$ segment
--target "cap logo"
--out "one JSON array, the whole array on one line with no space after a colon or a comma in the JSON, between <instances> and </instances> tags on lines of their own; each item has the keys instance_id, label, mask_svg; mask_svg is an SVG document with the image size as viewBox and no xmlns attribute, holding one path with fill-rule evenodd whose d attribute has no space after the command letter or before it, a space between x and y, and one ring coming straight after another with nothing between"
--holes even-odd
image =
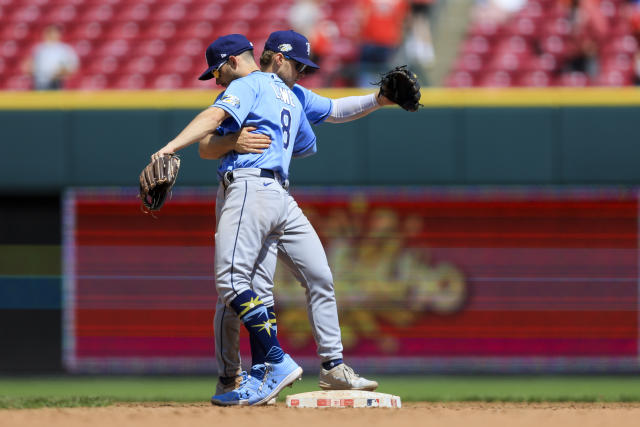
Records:
<instances>
[{"instance_id":1,"label":"cap logo","mask_svg":"<svg viewBox=\"0 0 640 427\"><path fill-rule=\"evenodd\" d=\"M222 53L220 54L221 58L224 58L228 55L226 53Z\"/></svg>"},{"instance_id":2,"label":"cap logo","mask_svg":"<svg viewBox=\"0 0 640 427\"><path fill-rule=\"evenodd\" d=\"M282 44L278 46L279 51L282 52L288 52L292 50L293 49L291 45L292 44Z\"/></svg>"},{"instance_id":3,"label":"cap logo","mask_svg":"<svg viewBox=\"0 0 640 427\"><path fill-rule=\"evenodd\" d=\"M310 44L308 41L306 44L307 52L307 56L311 55L310 54Z\"/></svg>"}]
</instances>

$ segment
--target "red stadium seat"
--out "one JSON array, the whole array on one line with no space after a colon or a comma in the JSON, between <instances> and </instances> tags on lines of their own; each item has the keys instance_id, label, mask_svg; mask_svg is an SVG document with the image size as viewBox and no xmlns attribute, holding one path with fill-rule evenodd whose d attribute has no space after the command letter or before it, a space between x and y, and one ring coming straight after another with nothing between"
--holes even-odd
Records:
<instances>
[{"instance_id":1,"label":"red stadium seat","mask_svg":"<svg viewBox=\"0 0 640 427\"><path fill-rule=\"evenodd\" d=\"M487 37L479 35L471 37L464 41L461 51L464 54L470 54L485 55L489 53L491 49L491 46Z\"/></svg>"},{"instance_id":2,"label":"red stadium seat","mask_svg":"<svg viewBox=\"0 0 640 427\"><path fill-rule=\"evenodd\" d=\"M114 89L127 90L139 90L144 88L146 84L146 80L144 76L140 74L124 74L115 78L112 84L109 86Z\"/></svg>"},{"instance_id":3,"label":"red stadium seat","mask_svg":"<svg viewBox=\"0 0 640 427\"><path fill-rule=\"evenodd\" d=\"M543 55L533 57L524 64L523 63L523 68L532 71L542 71L551 72L557 70L558 66L559 66L558 62L554 56L547 53L541 54Z\"/></svg>"},{"instance_id":4,"label":"red stadium seat","mask_svg":"<svg viewBox=\"0 0 640 427\"><path fill-rule=\"evenodd\" d=\"M144 40L139 40L133 50L132 54L136 56L159 56L164 54L167 49L165 41L160 39L142 39Z\"/></svg>"},{"instance_id":5,"label":"red stadium seat","mask_svg":"<svg viewBox=\"0 0 640 427\"><path fill-rule=\"evenodd\" d=\"M468 54L458 58L454 67L455 70L471 72L472 73L481 71L483 67L483 60L479 55L475 54Z\"/></svg>"},{"instance_id":6,"label":"red stadium seat","mask_svg":"<svg viewBox=\"0 0 640 427\"><path fill-rule=\"evenodd\" d=\"M137 22L133 21L126 21L124 22L117 22L109 28L104 37L108 39L124 39L131 40L136 39L140 36L141 32L140 26Z\"/></svg>"},{"instance_id":7,"label":"red stadium seat","mask_svg":"<svg viewBox=\"0 0 640 427\"><path fill-rule=\"evenodd\" d=\"M199 65L197 60L196 62L191 56L181 55L183 56L170 56L160 62L158 66L158 70L163 73L175 73L182 74L190 72ZM201 65L202 70L199 72L202 73L207 67L203 57Z\"/></svg>"},{"instance_id":8,"label":"red stadium seat","mask_svg":"<svg viewBox=\"0 0 640 427\"><path fill-rule=\"evenodd\" d=\"M540 70L524 72L516 82L517 86L532 87L548 87L553 85L553 80L551 74L548 72Z\"/></svg>"},{"instance_id":9,"label":"red stadium seat","mask_svg":"<svg viewBox=\"0 0 640 427\"><path fill-rule=\"evenodd\" d=\"M91 4L83 10L79 17L79 21L90 22L110 22L114 15L114 7L109 4Z\"/></svg>"},{"instance_id":10,"label":"red stadium seat","mask_svg":"<svg viewBox=\"0 0 640 427\"><path fill-rule=\"evenodd\" d=\"M145 3L132 3L127 5L119 11L116 16L118 20L129 21L144 21L150 17L152 5Z\"/></svg>"},{"instance_id":11,"label":"red stadium seat","mask_svg":"<svg viewBox=\"0 0 640 427\"><path fill-rule=\"evenodd\" d=\"M154 58L150 56L144 56L140 57L133 57L122 67L122 71L132 74L138 74L145 75L153 72L156 66L156 62Z\"/></svg>"},{"instance_id":12,"label":"red stadium seat","mask_svg":"<svg viewBox=\"0 0 640 427\"><path fill-rule=\"evenodd\" d=\"M479 86L484 87L510 87L514 85L514 80L512 76L509 72L505 71L496 71L492 72L488 72L480 77Z\"/></svg>"},{"instance_id":13,"label":"red stadium seat","mask_svg":"<svg viewBox=\"0 0 640 427\"><path fill-rule=\"evenodd\" d=\"M71 40L79 40L83 39L92 40L102 37L104 30L104 24L96 22L82 22L77 24L72 27L69 33Z\"/></svg>"},{"instance_id":14,"label":"red stadium seat","mask_svg":"<svg viewBox=\"0 0 640 427\"><path fill-rule=\"evenodd\" d=\"M69 84L70 88L82 90L102 90L107 89L109 84L107 76L103 74L96 74L94 75L83 75L75 78L75 76L70 79Z\"/></svg>"},{"instance_id":15,"label":"red stadium seat","mask_svg":"<svg viewBox=\"0 0 640 427\"><path fill-rule=\"evenodd\" d=\"M203 3L197 4L189 8L189 16L195 19L202 20L214 21L220 19L224 13L224 9L220 3L212 2L207 2Z\"/></svg>"},{"instance_id":16,"label":"red stadium seat","mask_svg":"<svg viewBox=\"0 0 640 427\"><path fill-rule=\"evenodd\" d=\"M499 34L499 26L492 22L484 21L485 22L474 23L469 30L469 36L480 35L491 39Z\"/></svg>"},{"instance_id":17,"label":"red stadium seat","mask_svg":"<svg viewBox=\"0 0 640 427\"><path fill-rule=\"evenodd\" d=\"M488 64L487 69L492 71L496 71L503 70L512 72L517 71L519 68L520 70L521 62L520 58L516 55L512 53L507 52L507 53L498 54L494 56Z\"/></svg>"},{"instance_id":18,"label":"red stadium seat","mask_svg":"<svg viewBox=\"0 0 640 427\"><path fill-rule=\"evenodd\" d=\"M112 74L119 71L120 62L118 58L114 56L99 56L87 62L87 64L82 67L83 70L92 74L103 74L107 75Z\"/></svg>"},{"instance_id":19,"label":"red stadium seat","mask_svg":"<svg viewBox=\"0 0 640 427\"><path fill-rule=\"evenodd\" d=\"M126 55L130 52L130 44L127 40L118 39L114 40L107 40L106 42L99 46L96 53L102 56L111 56L120 57Z\"/></svg>"},{"instance_id":20,"label":"red stadium seat","mask_svg":"<svg viewBox=\"0 0 640 427\"><path fill-rule=\"evenodd\" d=\"M608 42L601 46L601 51L603 56L608 56L619 53L623 53L631 55L635 54L638 49L638 43L635 37L631 35L624 35L622 36L614 37Z\"/></svg>"},{"instance_id":21,"label":"red stadium seat","mask_svg":"<svg viewBox=\"0 0 640 427\"><path fill-rule=\"evenodd\" d=\"M151 82L150 88L155 89L166 90L177 89L183 87L183 80L180 74L174 73L168 74L162 74L155 77L153 79Z\"/></svg>"},{"instance_id":22,"label":"red stadium seat","mask_svg":"<svg viewBox=\"0 0 640 427\"><path fill-rule=\"evenodd\" d=\"M203 55L205 51L206 47L205 43L201 40L197 38L189 38L187 39L183 39L167 40L167 54L172 56L189 55L187 56Z\"/></svg>"},{"instance_id":23,"label":"red stadium seat","mask_svg":"<svg viewBox=\"0 0 640 427\"><path fill-rule=\"evenodd\" d=\"M76 6L66 3L68 4L61 4L55 5L47 11L47 12L40 21L44 23L59 24L65 24L74 21L78 15L78 11Z\"/></svg>"},{"instance_id":24,"label":"red stadium seat","mask_svg":"<svg viewBox=\"0 0 640 427\"><path fill-rule=\"evenodd\" d=\"M520 17L513 20L506 26L506 30L507 34L518 36L526 38L530 40L538 37L539 35L537 21L531 18L527 17Z\"/></svg>"},{"instance_id":25,"label":"red stadium seat","mask_svg":"<svg viewBox=\"0 0 640 427\"><path fill-rule=\"evenodd\" d=\"M183 38L187 39L192 38L199 38L203 40L209 40L213 41L214 37L214 33L216 26L213 21L207 20L199 20L197 21L188 21L178 29L176 36L178 38Z\"/></svg>"},{"instance_id":26,"label":"red stadium seat","mask_svg":"<svg viewBox=\"0 0 640 427\"><path fill-rule=\"evenodd\" d=\"M15 23L7 23L1 26L0 31L0 40L9 40L20 41L29 37L33 32L32 27L28 23L22 22Z\"/></svg>"},{"instance_id":27,"label":"red stadium seat","mask_svg":"<svg viewBox=\"0 0 640 427\"><path fill-rule=\"evenodd\" d=\"M162 22L157 22L152 24L154 25L149 25L143 35L144 37L158 39L163 39L167 40L173 38L176 34L177 30L177 26L174 22L170 21L166 21Z\"/></svg>"},{"instance_id":28,"label":"red stadium seat","mask_svg":"<svg viewBox=\"0 0 640 427\"><path fill-rule=\"evenodd\" d=\"M543 34L550 36L568 37L571 33L572 28L569 20L565 17L559 17L548 21L543 24Z\"/></svg>"},{"instance_id":29,"label":"red stadium seat","mask_svg":"<svg viewBox=\"0 0 640 427\"><path fill-rule=\"evenodd\" d=\"M603 58L602 61L601 68L605 71L618 71L629 75L633 74L634 70L634 62L632 56L624 53L619 53Z\"/></svg>"},{"instance_id":30,"label":"red stadium seat","mask_svg":"<svg viewBox=\"0 0 640 427\"><path fill-rule=\"evenodd\" d=\"M0 45L0 57L9 58L14 58L24 51L22 48L23 44L13 40L3 41Z\"/></svg>"},{"instance_id":31,"label":"red stadium seat","mask_svg":"<svg viewBox=\"0 0 640 427\"><path fill-rule=\"evenodd\" d=\"M160 21L178 21L182 20L185 16L187 12L187 8L184 4L180 3L171 2L171 3L160 4L152 9L152 13L150 17L151 20Z\"/></svg>"},{"instance_id":32,"label":"red stadium seat","mask_svg":"<svg viewBox=\"0 0 640 427\"><path fill-rule=\"evenodd\" d=\"M28 4L14 9L9 17L9 21L16 22L21 22L32 23L37 21L41 18L42 14L42 8L37 5L33 4Z\"/></svg>"},{"instance_id":33,"label":"red stadium seat","mask_svg":"<svg viewBox=\"0 0 640 427\"><path fill-rule=\"evenodd\" d=\"M81 59L90 56L94 51L94 45L91 41L87 40L78 40L71 43L71 45L77 54Z\"/></svg>"},{"instance_id":34,"label":"red stadium seat","mask_svg":"<svg viewBox=\"0 0 640 427\"><path fill-rule=\"evenodd\" d=\"M1 80L3 81L2 88L5 90L12 90L19 91L30 90L32 87L32 81L30 77L21 73L16 75L6 76Z\"/></svg>"},{"instance_id":35,"label":"red stadium seat","mask_svg":"<svg viewBox=\"0 0 640 427\"><path fill-rule=\"evenodd\" d=\"M523 8L519 11L517 16L520 18L527 18L535 20L540 20L543 16L543 7L540 2L530 1L525 4Z\"/></svg>"},{"instance_id":36,"label":"red stadium seat","mask_svg":"<svg viewBox=\"0 0 640 427\"><path fill-rule=\"evenodd\" d=\"M473 74L467 71L455 71L454 73L450 74L447 78L445 82L445 87L453 87L457 88L474 87L474 79Z\"/></svg>"},{"instance_id":37,"label":"red stadium seat","mask_svg":"<svg viewBox=\"0 0 640 427\"><path fill-rule=\"evenodd\" d=\"M560 86L577 87L586 87L590 85L589 78L585 73L581 72L570 72L561 74L557 80L556 84Z\"/></svg>"},{"instance_id":38,"label":"red stadium seat","mask_svg":"<svg viewBox=\"0 0 640 427\"><path fill-rule=\"evenodd\" d=\"M603 70L598 76L595 83L596 85L601 86L619 87L631 85L633 82L631 75L622 71L614 69L607 70Z\"/></svg>"}]
</instances>

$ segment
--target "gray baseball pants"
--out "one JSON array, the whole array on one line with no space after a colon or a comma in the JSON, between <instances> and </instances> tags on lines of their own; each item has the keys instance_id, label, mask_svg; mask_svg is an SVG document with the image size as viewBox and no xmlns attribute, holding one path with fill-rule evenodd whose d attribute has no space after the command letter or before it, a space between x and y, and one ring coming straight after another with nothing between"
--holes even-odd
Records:
<instances>
[{"instance_id":1,"label":"gray baseball pants","mask_svg":"<svg viewBox=\"0 0 640 427\"><path fill-rule=\"evenodd\" d=\"M234 181L225 187L225 182L219 185L216 202L216 285L218 296L214 321L215 352L220 376L234 376L242 370L239 352L239 335L241 323L234 310L226 305L239 293L250 288L259 296L266 306L273 306L273 279L278 257L289 268L305 290L308 316L317 346L317 352L322 361L342 358L342 345L333 280L324 249L316 232L292 196L276 181L270 178L260 178L260 169L238 169L233 172Z\"/></svg>"}]
</instances>

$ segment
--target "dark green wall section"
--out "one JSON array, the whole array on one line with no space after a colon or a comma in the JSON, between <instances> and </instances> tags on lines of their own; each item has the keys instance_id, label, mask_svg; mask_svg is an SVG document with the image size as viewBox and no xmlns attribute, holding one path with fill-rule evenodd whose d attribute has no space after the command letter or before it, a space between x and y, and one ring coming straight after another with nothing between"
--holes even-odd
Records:
<instances>
[{"instance_id":1,"label":"dark green wall section","mask_svg":"<svg viewBox=\"0 0 640 427\"><path fill-rule=\"evenodd\" d=\"M56 373L62 371L61 352L61 296L62 290L61 269L61 220L59 195L14 195L0 195L0 326L0 374L39 373ZM40 131L34 128L29 133L33 135Z\"/></svg>"},{"instance_id":2,"label":"dark green wall section","mask_svg":"<svg viewBox=\"0 0 640 427\"><path fill-rule=\"evenodd\" d=\"M640 180L640 169L635 165L640 153L638 120L640 107L522 107L500 108L423 108L418 113L408 113L396 108L384 109L358 121L344 124L323 124L314 127L318 137L318 153L313 157L294 161L291 168L292 182L297 185L447 185L505 184L550 185L577 184L637 184ZM139 173L153 153L173 137L197 114L199 110L71 110L67 111L0 111L0 122L5 140L3 147L11 162L0 169L0 191L13 192L58 190L67 186L135 186ZM216 161L201 160L194 145L183 151L183 165L178 184L191 185L210 185L216 182Z\"/></svg>"}]
</instances>

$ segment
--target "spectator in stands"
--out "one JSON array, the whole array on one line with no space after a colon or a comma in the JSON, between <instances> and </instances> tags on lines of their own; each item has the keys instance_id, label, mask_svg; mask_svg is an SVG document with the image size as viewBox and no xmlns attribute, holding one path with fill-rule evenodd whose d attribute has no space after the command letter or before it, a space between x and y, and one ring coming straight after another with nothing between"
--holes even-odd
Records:
<instances>
[{"instance_id":1,"label":"spectator in stands","mask_svg":"<svg viewBox=\"0 0 640 427\"><path fill-rule=\"evenodd\" d=\"M295 4L289 9L289 22L293 30L309 38L320 20L323 19L323 13L318 0L297 0Z\"/></svg>"},{"instance_id":2,"label":"spectator in stands","mask_svg":"<svg viewBox=\"0 0 640 427\"><path fill-rule=\"evenodd\" d=\"M437 0L410 0L410 12L407 32L403 44L403 51L406 62L414 72L418 74L419 79L422 85L427 85L427 72L435 60L435 57L430 26L430 21L432 10Z\"/></svg>"},{"instance_id":3,"label":"spectator in stands","mask_svg":"<svg viewBox=\"0 0 640 427\"><path fill-rule=\"evenodd\" d=\"M321 65L322 58L332 51L332 47L333 43L339 34L339 30L335 22L326 18L321 6L321 0L298 0L291 8L289 14L289 22L293 30L307 37L312 47L310 59L314 62Z\"/></svg>"},{"instance_id":4,"label":"spectator in stands","mask_svg":"<svg viewBox=\"0 0 640 427\"><path fill-rule=\"evenodd\" d=\"M360 30L360 58L358 82L359 87L370 87L380 79L380 73L387 71L391 64L392 59L402 42L405 21L408 13L408 5L407 0L360 0L361 15Z\"/></svg>"},{"instance_id":5,"label":"spectator in stands","mask_svg":"<svg viewBox=\"0 0 640 427\"><path fill-rule=\"evenodd\" d=\"M609 25L599 6L601 0L564 0L569 5L569 18L572 28L571 35L575 48L573 53L569 56L565 67L566 71L576 71L585 73L592 78L596 77L598 73L598 47L609 34Z\"/></svg>"},{"instance_id":6,"label":"spectator in stands","mask_svg":"<svg viewBox=\"0 0 640 427\"><path fill-rule=\"evenodd\" d=\"M24 65L25 72L31 74L33 81L33 88L37 90L55 90L62 89L64 84L64 80L78 68L78 57L72 47L61 41L62 32L61 28L55 25L50 25L45 28L43 32L43 41L35 46L32 56Z\"/></svg>"},{"instance_id":7,"label":"spectator in stands","mask_svg":"<svg viewBox=\"0 0 640 427\"><path fill-rule=\"evenodd\" d=\"M629 3L629 7L626 12L630 23L632 34L636 41L637 46L640 46L640 0L634 0ZM634 83L636 86L640 86L640 50L637 50L634 56Z\"/></svg>"}]
</instances>

